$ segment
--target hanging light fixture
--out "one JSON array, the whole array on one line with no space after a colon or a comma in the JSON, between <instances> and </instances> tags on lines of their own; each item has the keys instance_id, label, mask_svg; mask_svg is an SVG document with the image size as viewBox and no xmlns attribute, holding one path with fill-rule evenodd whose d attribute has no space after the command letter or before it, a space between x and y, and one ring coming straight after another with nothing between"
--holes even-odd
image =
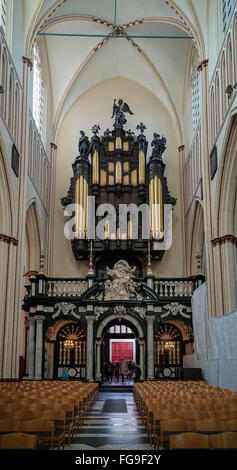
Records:
<instances>
[{"instance_id":1,"label":"hanging light fixture","mask_svg":"<svg viewBox=\"0 0 237 470\"><path fill-rule=\"evenodd\" d=\"M174 342L170 341L165 341L164 346L165 350L173 350L175 349L175 345Z\"/></svg>"},{"instance_id":2,"label":"hanging light fixture","mask_svg":"<svg viewBox=\"0 0 237 470\"><path fill-rule=\"evenodd\" d=\"M76 344L76 342L72 341L74 340L69 339L65 341L64 342L64 347L67 349L74 349Z\"/></svg>"}]
</instances>

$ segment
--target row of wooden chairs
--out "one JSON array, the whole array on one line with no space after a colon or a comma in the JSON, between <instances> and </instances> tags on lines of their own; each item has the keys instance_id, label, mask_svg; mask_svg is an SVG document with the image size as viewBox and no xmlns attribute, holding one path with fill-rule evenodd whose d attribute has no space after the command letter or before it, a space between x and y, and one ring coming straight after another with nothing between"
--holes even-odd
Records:
<instances>
[{"instance_id":1,"label":"row of wooden chairs","mask_svg":"<svg viewBox=\"0 0 237 470\"><path fill-rule=\"evenodd\" d=\"M154 443L155 448L164 443L165 435L184 432L215 432L233 432L237 431L236 427L237 411L237 393L217 387L210 386L203 382L192 383L186 382L146 382L134 384L134 399L139 413L147 432L150 444ZM199 431L198 425L203 426Z\"/></svg>"},{"instance_id":2,"label":"row of wooden chairs","mask_svg":"<svg viewBox=\"0 0 237 470\"><path fill-rule=\"evenodd\" d=\"M168 443L170 435L186 432L191 432L203 434L213 434L227 432L237 432L237 419L233 420L218 420L210 418L192 421L193 420L187 420L180 418L176 418L165 421L160 421L160 433L154 436L154 448L156 449L160 446L164 449Z\"/></svg>"},{"instance_id":3,"label":"row of wooden chairs","mask_svg":"<svg viewBox=\"0 0 237 470\"><path fill-rule=\"evenodd\" d=\"M170 442L169 447L170 450L185 449L204 449L208 450L227 449L237 449L237 432L226 432L218 434L209 435L204 435L192 432L182 433L175 435L170 436L169 441Z\"/></svg>"},{"instance_id":4,"label":"row of wooden chairs","mask_svg":"<svg viewBox=\"0 0 237 470\"><path fill-rule=\"evenodd\" d=\"M27 432L37 434L40 444L45 442L51 448L56 445L60 448L65 446L65 434L67 434L69 447L75 434L95 403L98 397L98 384L72 383L56 383L54 387L51 385L48 387L36 382L28 388L19 384L15 385L12 391L11 384L0 388L0 403L2 404L0 412L0 435L17 432L23 433ZM45 433L45 439L41 436ZM4 393L7 391L11 393Z\"/></svg>"}]
</instances>

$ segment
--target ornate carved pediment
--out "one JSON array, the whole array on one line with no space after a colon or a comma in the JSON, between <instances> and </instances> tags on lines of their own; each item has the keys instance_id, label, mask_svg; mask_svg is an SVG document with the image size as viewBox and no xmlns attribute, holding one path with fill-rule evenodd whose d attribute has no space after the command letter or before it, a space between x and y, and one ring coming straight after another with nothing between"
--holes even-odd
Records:
<instances>
[{"instance_id":1,"label":"ornate carved pediment","mask_svg":"<svg viewBox=\"0 0 237 470\"><path fill-rule=\"evenodd\" d=\"M62 303L55 304L56 310L56 311L52 316L53 319L57 318L60 314L63 314L65 316L71 315L76 318L79 319L81 318L80 315L76 314L73 310L77 307L74 304L66 302L60 302Z\"/></svg>"}]
</instances>

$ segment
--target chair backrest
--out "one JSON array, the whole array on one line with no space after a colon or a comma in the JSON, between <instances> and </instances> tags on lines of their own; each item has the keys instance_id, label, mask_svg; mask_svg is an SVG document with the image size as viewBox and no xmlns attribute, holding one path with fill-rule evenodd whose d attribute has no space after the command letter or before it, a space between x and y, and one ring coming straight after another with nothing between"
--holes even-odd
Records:
<instances>
[{"instance_id":1,"label":"chair backrest","mask_svg":"<svg viewBox=\"0 0 237 470\"><path fill-rule=\"evenodd\" d=\"M237 418L237 411L235 414L234 412L229 410L220 409L218 410L213 410L208 412L209 417L212 418L219 419L223 420L223 419L227 420L231 420L232 419Z\"/></svg>"},{"instance_id":2,"label":"chair backrest","mask_svg":"<svg viewBox=\"0 0 237 470\"><path fill-rule=\"evenodd\" d=\"M208 419L196 420L194 422L194 431L197 432L223 432L227 431L227 421L225 420L219 420L212 418L206 418Z\"/></svg>"},{"instance_id":3,"label":"chair backrest","mask_svg":"<svg viewBox=\"0 0 237 470\"><path fill-rule=\"evenodd\" d=\"M228 431L237 431L237 419L232 419L234 420L228 420L227 423Z\"/></svg>"},{"instance_id":4,"label":"chair backrest","mask_svg":"<svg viewBox=\"0 0 237 470\"><path fill-rule=\"evenodd\" d=\"M20 431L20 424L18 421L6 419L0 419L0 433L10 432L14 432Z\"/></svg>"},{"instance_id":5,"label":"chair backrest","mask_svg":"<svg viewBox=\"0 0 237 470\"><path fill-rule=\"evenodd\" d=\"M193 420L191 421L202 419L208 418L208 412L205 410L184 410L186 411L181 411L181 417L186 420Z\"/></svg>"},{"instance_id":6,"label":"chair backrest","mask_svg":"<svg viewBox=\"0 0 237 470\"><path fill-rule=\"evenodd\" d=\"M237 432L223 432L225 433L217 434L209 436L211 449L236 449L237 451Z\"/></svg>"},{"instance_id":7,"label":"chair backrest","mask_svg":"<svg viewBox=\"0 0 237 470\"><path fill-rule=\"evenodd\" d=\"M188 433L184 433L175 435L171 435L169 438L169 446L170 450L175 449L208 449L210 448L208 436L196 433L192 433L186 432Z\"/></svg>"},{"instance_id":8,"label":"chair backrest","mask_svg":"<svg viewBox=\"0 0 237 470\"><path fill-rule=\"evenodd\" d=\"M36 435L32 435L21 433L10 433L12 434L8 434L0 435L0 449L22 449L35 450L37 449L37 445L38 439Z\"/></svg>"},{"instance_id":9,"label":"chair backrest","mask_svg":"<svg viewBox=\"0 0 237 470\"><path fill-rule=\"evenodd\" d=\"M32 420L22 421L21 424L21 431L26 432L48 432L52 434L54 431L54 423L53 421L34 419L36 420Z\"/></svg>"}]
</instances>

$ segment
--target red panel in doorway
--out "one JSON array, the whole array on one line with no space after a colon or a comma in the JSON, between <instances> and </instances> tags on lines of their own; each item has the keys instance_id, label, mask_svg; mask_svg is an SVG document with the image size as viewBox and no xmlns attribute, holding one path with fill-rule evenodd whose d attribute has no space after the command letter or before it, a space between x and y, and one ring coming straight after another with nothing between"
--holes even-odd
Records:
<instances>
[{"instance_id":1,"label":"red panel in doorway","mask_svg":"<svg viewBox=\"0 0 237 470\"><path fill-rule=\"evenodd\" d=\"M121 342L117 341L119 342L112 342L112 361L113 363L117 362L121 363L122 358L127 362L131 360L132 362L133 358L133 343L131 342Z\"/></svg>"}]
</instances>

